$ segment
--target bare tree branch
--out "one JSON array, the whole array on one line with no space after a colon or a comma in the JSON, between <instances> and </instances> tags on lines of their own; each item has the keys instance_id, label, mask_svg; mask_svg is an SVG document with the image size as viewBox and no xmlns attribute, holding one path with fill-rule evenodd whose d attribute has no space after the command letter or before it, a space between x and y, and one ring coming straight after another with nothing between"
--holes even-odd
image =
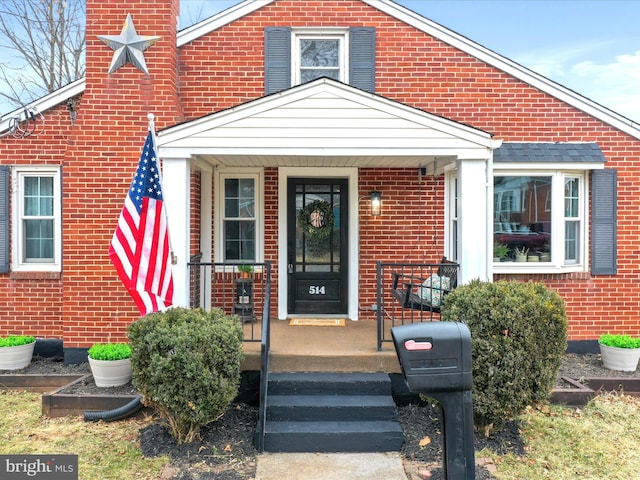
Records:
<instances>
[{"instance_id":1,"label":"bare tree branch","mask_svg":"<svg viewBox=\"0 0 640 480\"><path fill-rule=\"evenodd\" d=\"M6 84L6 88L0 91L0 96L17 107L24 105L83 77L85 73L85 10L85 2L81 0L0 0L0 48L10 54L0 64L0 79Z\"/></svg>"}]
</instances>

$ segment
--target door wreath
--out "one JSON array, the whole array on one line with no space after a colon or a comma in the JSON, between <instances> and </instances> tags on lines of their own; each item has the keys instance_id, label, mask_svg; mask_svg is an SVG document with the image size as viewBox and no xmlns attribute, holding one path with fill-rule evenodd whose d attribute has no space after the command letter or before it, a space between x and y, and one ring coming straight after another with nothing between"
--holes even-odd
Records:
<instances>
[{"instance_id":1,"label":"door wreath","mask_svg":"<svg viewBox=\"0 0 640 480\"><path fill-rule=\"evenodd\" d=\"M332 207L328 202L320 200L316 200L304 207L299 213L298 218L298 222L302 229L308 236L318 238L325 238L329 237L334 225L334 216Z\"/></svg>"}]
</instances>

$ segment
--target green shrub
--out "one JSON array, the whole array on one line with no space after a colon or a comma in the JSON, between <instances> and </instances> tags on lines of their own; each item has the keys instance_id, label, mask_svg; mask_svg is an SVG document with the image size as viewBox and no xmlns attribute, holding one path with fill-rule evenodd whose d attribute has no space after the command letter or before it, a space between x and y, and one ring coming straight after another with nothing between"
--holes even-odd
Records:
<instances>
[{"instance_id":1,"label":"green shrub","mask_svg":"<svg viewBox=\"0 0 640 480\"><path fill-rule=\"evenodd\" d=\"M4 337L0 337L0 347L20 346L30 344L35 341L35 337L31 336L11 335Z\"/></svg>"},{"instance_id":2,"label":"green shrub","mask_svg":"<svg viewBox=\"0 0 640 480\"><path fill-rule=\"evenodd\" d=\"M145 398L145 402L155 408L168 422L171 432L179 443L195 441L199 437L200 429L220 417L237 394L239 388L243 330L236 316L227 316L217 308L210 312L199 309L172 308L164 312L147 315L131 325L128 332L132 347L133 382Z\"/></svg>"},{"instance_id":3,"label":"green shrub","mask_svg":"<svg viewBox=\"0 0 640 480\"><path fill-rule=\"evenodd\" d=\"M474 424L488 435L492 427L498 428L507 420L514 418L527 406L547 399L555 384L557 372L566 350L567 330L567 320L563 301L557 293L538 283L529 283L500 281L495 283L483 282L476 280L455 290L448 295L442 311L442 321L459 321L467 324L471 332L472 350Z\"/></svg>"},{"instance_id":4,"label":"green shrub","mask_svg":"<svg viewBox=\"0 0 640 480\"><path fill-rule=\"evenodd\" d=\"M631 349L640 348L640 338L632 338L631 336L623 334L603 334L599 339L599 343L609 347L626 348Z\"/></svg>"},{"instance_id":5,"label":"green shrub","mask_svg":"<svg viewBox=\"0 0 640 480\"><path fill-rule=\"evenodd\" d=\"M123 343L110 343L106 344L94 344L88 351L89 357L94 360L123 360L131 357L131 348L129 344Z\"/></svg>"}]
</instances>

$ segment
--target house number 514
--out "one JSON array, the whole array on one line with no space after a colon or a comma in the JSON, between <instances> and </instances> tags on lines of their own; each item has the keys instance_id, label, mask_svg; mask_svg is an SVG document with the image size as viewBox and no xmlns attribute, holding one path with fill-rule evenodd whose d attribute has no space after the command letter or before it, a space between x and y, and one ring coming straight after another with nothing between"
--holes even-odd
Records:
<instances>
[{"instance_id":1,"label":"house number 514","mask_svg":"<svg viewBox=\"0 0 640 480\"><path fill-rule=\"evenodd\" d=\"M316 286L312 285L310 286L309 287L309 294L312 295L325 295L325 286Z\"/></svg>"}]
</instances>

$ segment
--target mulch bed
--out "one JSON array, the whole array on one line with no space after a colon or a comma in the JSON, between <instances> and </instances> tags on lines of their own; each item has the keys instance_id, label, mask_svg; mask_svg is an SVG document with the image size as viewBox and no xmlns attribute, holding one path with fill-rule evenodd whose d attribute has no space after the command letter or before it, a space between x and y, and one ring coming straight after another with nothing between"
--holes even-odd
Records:
<instances>
[{"instance_id":1,"label":"mulch bed","mask_svg":"<svg viewBox=\"0 0 640 480\"><path fill-rule=\"evenodd\" d=\"M159 421L154 422L140 431L140 446L144 456L155 456L167 454L170 458L170 464L163 473L162 480L249 480L255 477L257 451L253 445L255 429L258 415L256 406L233 403L219 420L203 429L201 441L180 445L176 444L166 427ZM405 442L402 452L408 476L412 480L418 479L417 470L429 471L431 480L445 479L442 469L442 436L439 407L428 404L402 406L398 408L399 419L405 435ZM557 377L565 376L578 380L591 377L640 377L640 372L615 372L603 368L599 355L566 355ZM488 438L476 433L474 441L475 450L479 451L486 447L502 455L509 452L519 455L524 454L524 447L517 422L509 422L501 429ZM91 373L88 364L66 365L59 359L43 359L35 357L31 365L20 371L6 372L23 374L46 373ZM89 379L76 385L70 393L107 393L113 395L129 395L136 392L130 384L123 387L99 388ZM483 464L476 467L476 480L488 480L495 478Z\"/></svg>"}]
</instances>

